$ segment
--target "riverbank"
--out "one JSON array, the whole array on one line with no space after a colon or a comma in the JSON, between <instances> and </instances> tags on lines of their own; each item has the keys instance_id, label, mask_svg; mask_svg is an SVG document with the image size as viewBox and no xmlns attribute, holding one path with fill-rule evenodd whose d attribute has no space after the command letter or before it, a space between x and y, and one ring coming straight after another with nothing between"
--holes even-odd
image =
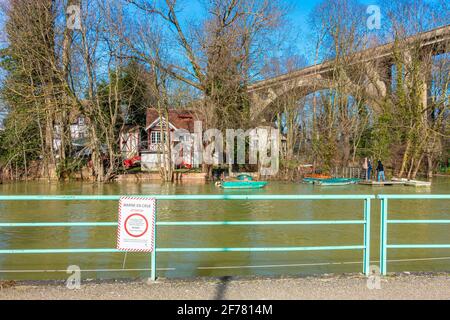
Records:
<instances>
[{"instance_id":1,"label":"riverbank","mask_svg":"<svg viewBox=\"0 0 450 320\"><path fill-rule=\"evenodd\" d=\"M146 172L136 172L138 173L126 174L117 175L116 180L118 182L141 182L162 181L160 173L150 172L144 173ZM173 180L177 182L205 183L207 180L207 174L203 173L193 172L188 172L176 171L174 173Z\"/></svg>"},{"instance_id":2,"label":"riverbank","mask_svg":"<svg viewBox=\"0 0 450 320\"><path fill-rule=\"evenodd\" d=\"M128 281L122 280L101 282L97 281L84 281L79 290L68 290L63 282L28 282L10 283L0 290L0 300L24 300L35 299L39 300L68 299L91 300L126 299L139 300L181 300L185 299L202 300L254 300L268 299L318 300L336 299L340 300L417 299L427 299L450 300L450 274L408 274L404 273L383 277L380 284L381 289L368 289L367 278L361 275L329 275L316 277L296 278L222 278L218 279L202 278L187 280L170 280L164 279L153 282L145 280L138 280Z\"/></svg>"}]
</instances>

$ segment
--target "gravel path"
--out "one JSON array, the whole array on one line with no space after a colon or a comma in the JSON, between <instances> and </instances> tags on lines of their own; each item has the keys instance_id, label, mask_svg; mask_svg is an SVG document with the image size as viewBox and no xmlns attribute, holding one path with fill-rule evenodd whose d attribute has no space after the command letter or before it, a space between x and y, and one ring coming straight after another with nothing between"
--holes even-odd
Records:
<instances>
[{"instance_id":1,"label":"gravel path","mask_svg":"<svg viewBox=\"0 0 450 320\"><path fill-rule=\"evenodd\" d=\"M221 300L234 299L238 300L255 299L297 299L301 300L320 299L441 299L450 300L450 274L420 274L416 275L402 274L381 278L381 289L368 290L366 278L360 275L329 276L300 278L241 278L174 280L159 280L155 283L144 280L125 281L83 282L79 290L68 290L63 282L24 282L4 284L0 292L0 299L87 299L91 300L102 299L143 299L160 300L170 299L174 300L187 299L217 299Z\"/></svg>"}]
</instances>

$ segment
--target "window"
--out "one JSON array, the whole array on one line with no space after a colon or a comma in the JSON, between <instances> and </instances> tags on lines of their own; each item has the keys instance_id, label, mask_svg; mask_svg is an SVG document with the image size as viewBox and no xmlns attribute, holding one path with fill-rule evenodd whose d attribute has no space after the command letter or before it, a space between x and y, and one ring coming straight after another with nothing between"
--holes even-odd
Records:
<instances>
[{"instance_id":1,"label":"window","mask_svg":"<svg viewBox=\"0 0 450 320\"><path fill-rule=\"evenodd\" d=\"M152 131L151 134L151 144L160 144L161 142L161 132L156 131Z\"/></svg>"}]
</instances>

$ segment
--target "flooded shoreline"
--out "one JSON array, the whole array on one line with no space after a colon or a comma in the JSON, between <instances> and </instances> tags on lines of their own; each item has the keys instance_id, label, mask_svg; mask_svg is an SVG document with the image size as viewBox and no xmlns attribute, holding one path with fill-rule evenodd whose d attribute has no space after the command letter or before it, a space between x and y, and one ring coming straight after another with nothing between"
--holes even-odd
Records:
<instances>
[{"instance_id":1,"label":"flooded shoreline","mask_svg":"<svg viewBox=\"0 0 450 320\"><path fill-rule=\"evenodd\" d=\"M158 253L158 276L168 278L240 276L307 275L325 273L352 273L361 271L363 253L359 251L329 252L288 252ZM230 226L196 227L158 227L158 247L270 247L348 245L362 244L363 236L362 226ZM164 201L158 202L158 221L249 221L362 219L363 201ZM0 279L31 280L65 279L67 266L76 265L83 269L83 278L104 279L148 277L150 265L150 254L134 253L103 254L46 254L0 255ZM31 182L0 186L0 194L5 195L101 195L133 194L140 195L175 194L207 195L218 194L242 194L243 190L233 191L223 191L211 183L195 184L116 183L103 185L79 183L45 184ZM41 202L20 202L0 202L0 222L117 222L117 201ZM0 249L93 248L115 248L116 242L115 228L12 228L2 229L0 235ZM448 194L450 190L450 178L434 178L432 188L390 187L371 187L354 185L341 187L323 187L303 184L271 182L266 189L247 191L246 194L261 195L308 194L380 194L384 193L401 194ZM450 270L450 251L446 249L414 250L389 250L389 271L396 272L406 270L411 272L426 271L437 272ZM400 243L450 243L450 236L446 225L418 225L413 227L401 225L390 228L393 242ZM397 219L417 219L425 215L431 219L448 219L448 201L409 200L393 202L390 208ZM372 203L371 259L376 266L379 258L379 223L380 211L379 200Z\"/></svg>"}]
</instances>

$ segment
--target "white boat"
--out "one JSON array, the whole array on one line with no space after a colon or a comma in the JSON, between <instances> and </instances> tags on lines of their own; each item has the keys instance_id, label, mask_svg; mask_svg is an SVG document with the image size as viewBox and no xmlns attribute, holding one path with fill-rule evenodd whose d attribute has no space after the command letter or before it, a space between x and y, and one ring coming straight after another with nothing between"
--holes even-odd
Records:
<instances>
[{"instance_id":1,"label":"white boat","mask_svg":"<svg viewBox=\"0 0 450 320\"><path fill-rule=\"evenodd\" d=\"M405 183L403 184L407 186L422 187L431 187L431 182L425 181L413 180L409 180L405 178L393 178L392 181L400 182Z\"/></svg>"},{"instance_id":2,"label":"white boat","mask_svg":"<svg viewBox=\"0 0 450 320\"><path fill-rule=\"evenodd\" d=\"M414 180L410 180L406 182L405 183L406 186L423 187L431 187L431 182L423 181Z\"/></svg>"},{"instance_id":3,"label":"white boat","mask_svg":"<svg viewBox=\"0 0 450 320\"><path fill-rule=\"evenodd\" d=\"M406 182L409 180L405 178L394 178L396 177L392 178L392 181L399 182Z\"/></svg>"}]
</instances>

